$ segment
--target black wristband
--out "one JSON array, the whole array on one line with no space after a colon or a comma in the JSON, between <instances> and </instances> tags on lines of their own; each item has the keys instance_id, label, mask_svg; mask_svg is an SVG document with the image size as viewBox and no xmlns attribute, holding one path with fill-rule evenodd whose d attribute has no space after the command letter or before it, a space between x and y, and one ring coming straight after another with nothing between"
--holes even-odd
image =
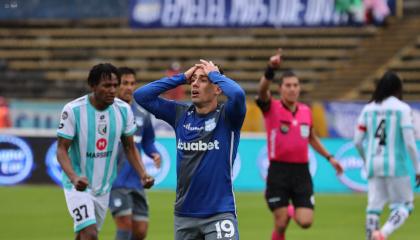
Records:
<instances>
[{"instance_id":1,"label":"black wristband","mask_svg":"<svg viewBox=\"0 0 420 240\"><path fill-rule=\"evenodd\" d=\"M328 155L325 157L328 161L332 160L330 159L334 157L334 155Z\"/></svg>"},{"instance_id":2,"label":"black wristband","mask_svg":"<svg viewBox=\"0 0 420 240\"><path fill-rule=\"evenodd\" d=\"M265 78L270 81L274 79L275 73L275 69L269 66L267 66L267 67L264 74Z\"/></svg>"}]
</instances>

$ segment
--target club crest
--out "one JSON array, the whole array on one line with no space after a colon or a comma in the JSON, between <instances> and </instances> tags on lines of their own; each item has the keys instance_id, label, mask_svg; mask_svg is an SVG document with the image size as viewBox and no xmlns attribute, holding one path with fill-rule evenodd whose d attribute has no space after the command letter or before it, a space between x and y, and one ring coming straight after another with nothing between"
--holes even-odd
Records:
<instances>
[{"instance_id":1,"label":"club crest","mask_svg":"<svg viewBox=\"0 0 420 240\"><path fill-rule=\"evenodd\" d=\"M107 131L107 125L105 124L99 124L98 127L98 133L101 135L106 135Z\"/></svg>"},{"instance_id":2,"label":"club crest","mask_svg":"<svg viewBox=\"0 0 420 240\"><path fill-rule=\"evenodd\" d=\"M208 120L205 123L205 131L207 131L208 132L213 130L216 126L215 118L212 118Z\"/></svg>"}]
</instances>

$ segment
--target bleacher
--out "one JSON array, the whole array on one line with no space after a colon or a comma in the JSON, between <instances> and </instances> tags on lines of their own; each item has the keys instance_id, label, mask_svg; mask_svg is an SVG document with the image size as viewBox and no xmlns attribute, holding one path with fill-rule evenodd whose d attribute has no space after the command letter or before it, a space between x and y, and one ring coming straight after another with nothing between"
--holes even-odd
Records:
<instances>
[{"instance_id":1,"label":"bleacher","mask_svg":"<svg viewBox=\"0 0 420 240\"><path fill-rule=\"evenodd\" d=\"M94 64L101 62L110 62L118 66L128 66L136 69L141 84L161 78L172 61L178 60L185 69L197 62L200 58L209 59L221 65L229 77L238 81L251 98L256 94L259 79L270 56L281 46L284 50L284 60L283 69L294 69L301 79L303 100L310 98L311 93L319 83L325 82L329 74L347 63L351 52L358 48L360 42L375 35L377 28L290 28L284 29L266 28L244 29L179 29L175 31L170 29L130 29L125 22L118 19L109 20L57 21L17 21L0 23L0 66L1 70L0 95L8 97L31 98L66 99L77 97L87 90L86 78L88 71Z\"/></svg>"},{"instance_id":2,"label":"bleacher","mask_svg":"<svg viewBox=\"0 0 420 240\"><path fill-rule=\"evenodd\" d=\"M404 99L409 100L418 100L420 93L420 30L418 30L419 34L414 42L409 44L400 50L400 52L393 58L389 62L384 69L387 69L395 71L400 75L403 80L404 84ZM365 83L360 90L360 94L362 98L367 99L371 96L374 89L374 81L370 81L369 83ZM375 75L375 80L378 80L380 78L382 71Z\"/></svg>"}]
</instances>

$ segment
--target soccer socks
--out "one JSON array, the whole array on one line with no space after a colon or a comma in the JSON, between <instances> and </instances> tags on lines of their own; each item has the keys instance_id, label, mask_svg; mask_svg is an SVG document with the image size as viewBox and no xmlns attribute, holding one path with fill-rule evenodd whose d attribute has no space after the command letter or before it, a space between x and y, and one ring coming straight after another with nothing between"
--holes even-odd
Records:
<instances>
[{"instance_id":1,"label":"soccer socks","mask_svg":"<svg viewBox=\"0 0 420 240\"><path fill-rule=\"evenodd\" d=\"M391 211L391 213L387 221L383 227L382 226L381 231L386 237L388 236L402 225L408 217L409 216L409 212L406 208L400 207Z\"/></svg>"},{"instance_id":2,"label":"soccer socks","mask_svg":"<svg viewBox=\"0 0 420 240\"><path fill-rule=\"evenodd\" d=\"M287 212L288 210L288 216L292 219L296 218L295 217L295 209L293 205L291 204L289 204L288 207Z\"/></svg>"},{"instance_id":3,"label":"soccer socks","mask_svg":"<svg viewBox=\"0 0 420 240\"><path fill-rule=\"evenodd\" d=\"M270 239L275 240L285 240L285 233L280 234L280 233L277 232L279 231L273 230L272 234L272 238Z\"/></svg>"},{"instance_id":4,"label":"soccer socks","mask_svg":"<svg viewBox=\"0 0 420 240\"><path fill-rule=\"evenodd\" d=\"M131 231L121 230L117 230L116 236L115 240L131 240Z\"/></svg>"},{"instance_id":5,"label":"soccer socks","mask_svg":"<svg viewBox=\"0 0 420 240\"><path fill-rule=\"evenodd\" d=\"M366 217L366 238L367 240L371 240L372 236L372 234L374 231L379 229L379 215L376 214L368 213Z\"/></svg>"}]
</instances>

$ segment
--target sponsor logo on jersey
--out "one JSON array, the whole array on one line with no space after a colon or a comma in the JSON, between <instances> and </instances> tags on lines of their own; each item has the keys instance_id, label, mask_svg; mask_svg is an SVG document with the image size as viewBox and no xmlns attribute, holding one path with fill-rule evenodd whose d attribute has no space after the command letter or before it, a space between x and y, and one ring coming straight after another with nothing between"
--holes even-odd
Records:
<instances>
[{"instance_id":1,"label":"sponsor logo on jersey","mask_svg":"<svg viewBox=\"0 0 420 240\"><path fill-rule=\"evenodd\" d=\"M104 152L87 152L86 155L87 158L105 158L111 156L112 152L113 151L108 151Z\"/></svg>"},{"instance_id":2,"label":"sponsor logo on jersey","mask_svg":"<svg viewBox=\"0 0 420 240\"><path fill-rule=\"evenodd\" d=\"M211 142L204 142L201 140L200 140L197 142L184 142L179 139L178 142L177 147L179 150L190 151L200 151L215 150L219 150L219 141L217 140L215 140Z\"/></svg>"},{"instance_id":3,"label":"sponsor logo on jersey","mask_svg":"<svg viewBox=\"0 0 420 240\"><path fill-rule=\"evenodd\" d=\"M215 130L216 124L215 118L212 118L206 121L205 122L205 131L209 132L213 130L214 128Z\"/></svg>"},{"instance_id":4,"label":"sponsor logo on jersey","mask_svg":"<svg viewBox=\"0 0 420 240\"><path fill-rule=\"evenodd\" d=\"M67 111L64 111L62 114L62 119L65 120L68 118L68 114Z\"/></svg>"},{"instance_id":5,"label":"sponsor logo on jersey","mask_svg":"<svg viewBox=\"0 0 420 240\"><path fill-rule=\"evenodd\" d=\"M191 126L191 123L187 123L189 124L184 124L183 127L188 130L191 131L201 131L205 128L203 126L197 127L199 126Z\"/></svg>"},{"instance_id":6,"label":"sponsor logo on jersey","mask_svg":"<svg viewBox=\"0 0 420 240\"><path fill-rule=\"evenodd\" d=\"M64 123L60 123L58 127L58 129L60 129L64 128Z\"/></svg>"},{"instance_id":7,"label":"sponsor logo on jersey","mask_svg":"<svg viewBox=\"0 0 420 240\"><path fill-rule=\"evenodd\" d=\"M98 124L98 133L101 135L106 135L107 129L107 124Z\"/></svg>"},{"instance_id":8,"label":"sponsor logo on jersey","mask_svg":"<svg viewBox=\"0 0 420 240\"><path fill-rule=\"evenodd\" d=\"M105 149L107 146L107 140L105 138L101 138L97 140L96 145L97 149L101 151Z\"/></svg>"},{"instance_id":9,"label":"sponsor logo on jersey","mask_svg":"<svg viewBox=\"0 0 420 240\"><path fill-rule=\"evenodd\" d=\"M351 189L355 191L367 191L367 174L365 169L363 160L357 152L353 142L348 142L340 147L336 153L335 158L339 161L342 166L344 170L343 174L339 176L340 181Z\"/></svg>"},{"instance_id":10,"label":"sponsor logo on jersey","mask_svg":"<svg viewBox=\"0 0 420 240\"><path fill-rule=\"evenodd\" d=\"M33 155L31 150L28 144L22 139L14 136L4 135L0 135L0 185L10 185L18 183L29 177L32 170L33 164Z\"/></svg>"}]
</instances>

